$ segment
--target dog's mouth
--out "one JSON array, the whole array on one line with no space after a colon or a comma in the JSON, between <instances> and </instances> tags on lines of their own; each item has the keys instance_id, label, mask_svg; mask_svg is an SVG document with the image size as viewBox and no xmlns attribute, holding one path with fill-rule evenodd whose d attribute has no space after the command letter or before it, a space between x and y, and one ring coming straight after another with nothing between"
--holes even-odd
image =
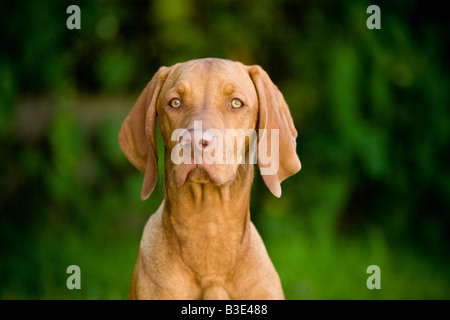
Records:
<instances>
[{"instance_id":1,"label":"dog's mouth","mask_svg":"<svg viewBox=\"0 0 450 320\"><path fill-rule=\"evenodd\" d=\"M196 166L188 172L186 179L196 183L210 183L212 180L210 176L207 171L203 168Z\"/></svg>"},{"instance_id":2,"label":"dog's mouth","mask_svg":"<svg viewBox=\"0 0 450 320\"><path fill-rule=\"evenodd\" d=\"M220 186L232 181L234 178L234 174L230 177L222 177L218 172L216 166L209 164L189 164L180 166L177 176L177 181L180 186L188 181L195 183L211 183L215 185Z\"/></svg>"}]
</instances>

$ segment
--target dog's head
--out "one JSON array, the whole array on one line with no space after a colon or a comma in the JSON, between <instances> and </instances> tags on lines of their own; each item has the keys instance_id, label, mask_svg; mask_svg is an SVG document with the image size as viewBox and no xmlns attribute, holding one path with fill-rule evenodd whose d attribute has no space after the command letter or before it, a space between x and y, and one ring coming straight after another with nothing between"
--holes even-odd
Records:
<instances>
[{"instance_id":1,"label":"dog's head","mask_svg":"<svg viewBox=\"0 0 450 320\"><path fill-rule=\"evenodd\" d=\"M157 153L155 135L156 120L158 117L166 152L166 172L180 185L188 182L197 183L212 183L219 186L234 181L240 164L252 162L255 157L267 187L278 198L281 194L280 182L300 170L301 165L296 152L296 140L297 134L287 105L282 95L264 70L258 66L246 66L238 62L219 59L199 59L176 64L170 67L161 67L143 91L123 123L119 135L119 144L130 162L145 174L141 196L143 200L149 197L155 186L157 179Z\"/></svg>"}]
</instances>

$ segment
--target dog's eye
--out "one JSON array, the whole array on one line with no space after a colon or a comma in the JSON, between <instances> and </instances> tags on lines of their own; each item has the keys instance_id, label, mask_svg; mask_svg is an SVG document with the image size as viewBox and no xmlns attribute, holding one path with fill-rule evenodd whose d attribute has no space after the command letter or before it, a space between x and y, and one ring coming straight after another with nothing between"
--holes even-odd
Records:
<instances>
[{"instance_id":1,"label":"dog's eye","mask_svg":"<svg viewBox=\"0 0 450 320\"><path fill-rule=\"evenodd\" d=\"M182 104L180 100L176 98L175 98L171 100L169 104L170 104L170 106L174 108L178 108L181 107Z\"/></svg>"},{"instance_id":2,"label":"dog's eye","mask_svg":"<svg viewBox=\"0 0 450 320\"><path fill-rule=\"evenodd\" d=\"M236 98L232 100L231 103L232 108L236 108L234 109L241 108L243 106L243 102L240 100Z\"/></svg>"}]
</instances>

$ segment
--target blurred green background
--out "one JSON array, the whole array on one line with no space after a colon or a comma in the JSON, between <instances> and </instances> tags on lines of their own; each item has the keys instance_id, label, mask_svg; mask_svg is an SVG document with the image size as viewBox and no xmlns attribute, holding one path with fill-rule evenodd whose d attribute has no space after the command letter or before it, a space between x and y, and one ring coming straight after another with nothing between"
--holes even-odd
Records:
<instances>
[{"instance_id":1,"label":"blurred green background","mask_svg":"<svg viewBox=\"0 0 450 320\"><path fill-rule=\"evenodd\" d=\"M283 196L277 200L265 187L260 176L256 177L252 192L251 213L281 278L287 299L450 299L450 113L449 84L450 30L448 14L439 4L433 5L428 1L389 1L376 3L381 7L381 30L369 30L366 26L368 1L315 1L160 0L156 1L76 1L81 10L81 30L68 30L66 26L68 1L30 1L0 2L0 144L0 299L126 299L144 222L159 205L164 190L161 180L149 200L140 202L142 175L127 160L118 146L117 136L120 125L142 90L159 66L201 57L220 57L262 66L284 94L299 133L298 151L303 167L300 172L283 183ZM68 290L66 268L73 263L81 267L81 290ZM374 264L381 268L381 290L368 290L366 267Z\"/></svg>"}]
</instances>

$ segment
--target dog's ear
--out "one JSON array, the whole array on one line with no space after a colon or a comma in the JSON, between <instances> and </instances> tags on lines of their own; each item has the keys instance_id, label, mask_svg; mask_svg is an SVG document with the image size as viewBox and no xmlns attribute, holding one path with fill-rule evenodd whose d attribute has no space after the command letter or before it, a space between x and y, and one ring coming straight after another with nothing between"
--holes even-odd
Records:
<instances>
[{"instance_id":1,"label":"dog's ear","mask_svg":"<svg viewBox=\"0 0 450 320\"><path fill-rule=\"evenodd\" d=\"M153 191L157 181L158 167L157 151L155 135L156 115L156 105L158 96L161 88L168 74L169 68L165 67L161 67L140 95L135 104L123 122L119 134L119 144L122 150L130 162L139 170L144 173L144 177L141 195L142 200L147 199Z\"/></svg>"},{"instance_id":2,"label":"dog's ear","mask_svg":"<svg viewBox=\"0 0 450 320\"><path fill-rule=\"evenodd\" d=\"M281 182L297 172L301 169L301 164L296 152L296 141L297 133L288 107L281 93L265 71L259 66L249 66L248 71L257 91L259 108L258 113L258 165L264 181L269 190L277 197L281 197ZM278 141L275 137L278 129ZM265 159L270 157L270 162Z\"/></svg>"}]
</instances>

